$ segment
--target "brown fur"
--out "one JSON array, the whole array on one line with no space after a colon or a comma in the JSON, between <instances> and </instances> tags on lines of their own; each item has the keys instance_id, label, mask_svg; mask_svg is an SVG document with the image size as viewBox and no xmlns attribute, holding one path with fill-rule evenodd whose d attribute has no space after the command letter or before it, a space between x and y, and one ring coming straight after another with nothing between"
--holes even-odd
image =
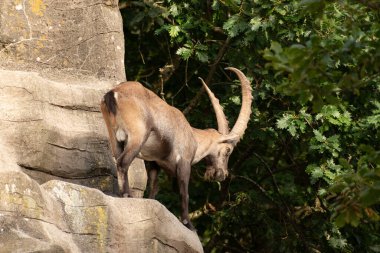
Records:
<instances>
[{"instance_id":1,"label":"brown fur","mask_svg":"<svg viewBox=\"0 0 380 253\"><path fill-rule=\"evenodd\" d=\"M110 144L113 155L117 161L117 170L119 189L121 196L129 196L128 173L129 165L136 156L147 161L152 161L169 174L177 178L181 199L182 215L182 222L191 229L195 229L190 221L188 211L188 185L190 177L191 165L196 163L205 158L207 166L205 178L209 179L224 180L228 174L228 159L235 145L242 135L230 134L223 134L213 129L204 130L192 128L182 113L177 109L169 105L155 94L137 82L126 82L119 85L106 94L101 103L101 110L108 130ZM152 167L149 172L150 190L149 197L154 198L157 191L157 181L158 167ZM116 112L106 106L106 101L112 101L109 94L113 94L116 104ZM242 89L249 92L250 87L243 87L250 84L242 83ZM248 119L240 119L240 124L247 125ZM251 101L245 101L246 106L249 106L248 113L249 118ZM239 79L245 77L239 70ZM213 102L213 106L221 106Z\"/></svg>"}]
</instances>

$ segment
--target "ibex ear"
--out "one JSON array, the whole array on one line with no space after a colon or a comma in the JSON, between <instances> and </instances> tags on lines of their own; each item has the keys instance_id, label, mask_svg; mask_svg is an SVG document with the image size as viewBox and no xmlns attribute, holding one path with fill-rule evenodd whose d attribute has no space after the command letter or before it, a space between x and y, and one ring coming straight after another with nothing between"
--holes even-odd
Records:
<instances>
[{"instance_id":1,"label":"ibex ear","mask_svg":"<svg viewBox=\"0 0 380 253\"><path fill-rule=\"evenodd\" d=\"M224 135L219 139L219 143L227 143L231 144L235 146L240 139L240 136L236 134L232 133L227 134L229 135Z\"/></svg>"}]
</instances>

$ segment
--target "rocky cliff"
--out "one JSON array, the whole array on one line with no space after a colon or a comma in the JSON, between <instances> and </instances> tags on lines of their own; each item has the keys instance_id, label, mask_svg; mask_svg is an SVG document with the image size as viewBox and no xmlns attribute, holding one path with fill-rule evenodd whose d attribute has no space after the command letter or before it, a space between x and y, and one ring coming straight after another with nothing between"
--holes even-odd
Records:
<instances>
[{"instance_id":1,"label":"rocky cliff","mask_svg":"<svg viewBox=\"0 0 380 253\"><path fill-rule=\"evenodd\" d=\"M117 5L117 1L95 0L62 1L46 0L2 0L0 4L0 246L1 252L202 252L202 247L196 234L188 230L166 208L156 201L144 199L125 199L115 197L115 169L108 145L106 130L99 109L99 102L104 92L125 79L124 62L124 47L121 17ZM146 174L143 162L137 159L131 167L130 180L136 195L141 195L146 185Z\"/></svg>"}]
</instances>

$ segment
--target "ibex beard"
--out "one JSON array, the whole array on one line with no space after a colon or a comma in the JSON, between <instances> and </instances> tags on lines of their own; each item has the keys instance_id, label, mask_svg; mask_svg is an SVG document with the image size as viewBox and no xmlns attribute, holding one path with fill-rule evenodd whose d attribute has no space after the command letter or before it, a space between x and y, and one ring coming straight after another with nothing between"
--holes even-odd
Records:
<instances>
[{"instance_id":1,"label":"ibex beard","mask_svg":"<svg viewBox=\"0 0 380 253\"><path fill-rule=\"evenodd\" d=\"M198 129L191 127L182 112L168 104L151 91L145 88L139 82L124 82L105 94L101 102L101 109L108 131L110 144L113 155L116 160L118 184L120 195L126 197L130 196L128 180L128 169L133 159L137 157L147 161L153 162L154 166L148 169L149 187L149 198L156 198L158 180L157 175L160 169L177 179L181 201L181 218L184 225L193 231L194 228L189 218L188 204L189 200L188 187L192 165L204 159L206 163L205 179L223 181L228 175L228 159L237 143L243 135L247 127L251 112L252 96L252 89L247 78L240 70L231 67L226 69L233 71L239 78L242 90L242 106L237 121L230 132L228 125L228 121L218 100L210 90L202 79L201 80L209 96L217 118L218 130L212 129Z\"/></svg>"}]
</instances>

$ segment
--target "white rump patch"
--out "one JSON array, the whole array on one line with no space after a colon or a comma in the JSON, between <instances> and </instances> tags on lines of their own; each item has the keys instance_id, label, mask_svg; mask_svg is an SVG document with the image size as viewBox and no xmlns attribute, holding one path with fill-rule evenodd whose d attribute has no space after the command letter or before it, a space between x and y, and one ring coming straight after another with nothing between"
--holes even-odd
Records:
<instances>
[{"instance_id":1,"label":"white rump patch","mask_svg":"<svg viewBox=\"0 0 380 253\"><path fill-rule=\"evenodd\" d=\"M180 162L178 161L182 158L180 157L182 156L178 155L176 157L176 162Z\"/></svg>"},{"instance_id":2,"label":"white rump patch","mask_svg":"<svg viewBox=\"0 0 380 253\"><path fill-rule=\"evenodd\" d=\"M114 97L117 102L118 99L118 93L116 92L114 92Z\"/></svg>"},{"instance_id":3,"label":"white rump patch","mask_svg":"<svg viewBox=\"0 0 380 253\"><path fill-rule=\"evenodd\" d=\"M121 142L126 140L126 134L124 130L120 128L118 128L118 130L116 132L116 137L117 141Z\"/></svg>"}]
</instances>

